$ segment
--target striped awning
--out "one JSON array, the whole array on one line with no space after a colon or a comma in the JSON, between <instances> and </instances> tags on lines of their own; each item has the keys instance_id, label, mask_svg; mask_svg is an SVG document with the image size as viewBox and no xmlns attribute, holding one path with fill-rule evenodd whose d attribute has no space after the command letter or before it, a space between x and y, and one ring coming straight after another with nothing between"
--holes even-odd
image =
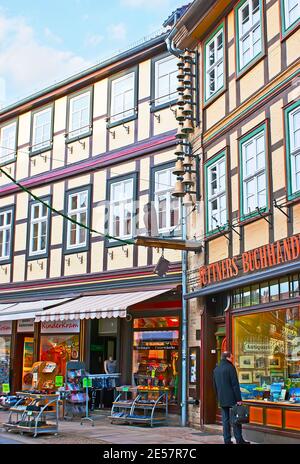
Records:
<instances>
[{"instance_id":1,"label":"striped awning","mask_svg":"<svg viewBox=\"0 0 300 464\"><path fill-rule=\"evenodd\" d=\"M45 300L39 301L27 302L4 304L0 304L0 321L9 321L25 319L34 319L37 312L42 311L55 305L57 307L58 304L63 303L70 300L65 298L66 299Z\"/></svg>"},{"instance_id":2,"label":"striped awning","mask_svg":"<svg viewBox=\"0 0 300 464\"><path fill-rule=\"evenodd\" d=\"M37 312L35 319L36 322L59 321L67 320L90 319L115 318L118 317L124 318L126 315L128 307L145 300L152 298L169 291L171 288L156 290L114 294L106 294L80 297L59 306L48 309L42 312Z\"/></svg>"}]
</instances>

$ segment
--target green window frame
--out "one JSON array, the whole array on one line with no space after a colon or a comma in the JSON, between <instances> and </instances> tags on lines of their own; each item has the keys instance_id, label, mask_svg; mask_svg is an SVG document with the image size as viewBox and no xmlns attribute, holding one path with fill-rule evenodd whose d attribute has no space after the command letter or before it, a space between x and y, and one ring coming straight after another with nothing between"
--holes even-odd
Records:
<instances>
[{"instance_id":1,"label":"green window frame","mask_svg":"<svg viewBox=\"0 0 300 464\"><path fill-rule=\"evenodd\" d=\"M220 93L225 87L225 44L224 23L222 23L209 37L204 44L204 87L205 103ZM217 84L222 80L222 86ZM211 86L214 86L214 90L211 92ZM222 70L220 74L220 66Z\"/></svg>"},{"instance_id":2,"label":"green window frame","mask_svg":"<svg viewBox=\"0 0 300 464\"><path fill-rule=\"evenodd\" d=\"M241 220L256 216L263 212L266 212L268 205L268 187L267 164L267 128L266 123L264 123L243 137L239 141L240 182L240 200ZM254 197L254 209L249 209L250 197ZM264 140L264 150L261 152L261 136L259 136L263 133ZM261 205L261 200L265 197L265 204ZM248 206L248 212L245 211L246 201ZM250 172L251 162L254 169ZM262 157L262 152L265 155ZM264 161L262 164L262 158Z\"/></svg>"},{"instance_id":3,"label":"green window frame","mask_svg":"<svg viewBox=\"0 0 300 464\"><path fill-rule=\"evenodd\" d=\"M250 67L253 62L263 55L264 51L263 22L263 0L242 0L237 6L235 10L236 34L236 42L237 74L238 74ZM245 55L247 50L249 58L243 62L241 58ZM245 50L243 54L242 53L241 43L245 44ZM243 31L243 23L246 29ZM246 28L245 24L249 23ZM248 17L248 21L244 20ZM259 21L258 18L258 14L259 12Z\"/></svg>"},{"instance_id":4,"label":"green window frame","mask_svg":"<svg viewBox=\"0 0 300 464\"><path fill-rule=\"evenodd\" d=\"M294 29L297 24L299 24L300 20L300 0L281 0L280 2L281 14L281 19L282 35L284 36L288 34L292 29ZM293 11L294 16L295 14L295 19L291 22L289 22L288 17L288 16L291 11Z\"/></svg>"},{"instance_id":5,"label":"green window frame","mask_svg":"<svg viewBox=\"0 0 300 464\"><path fill-rule=\"evenodd\" d=\"M227 189L226 180L227 176L226 155L226 150L224 150L205 164L205 183L206 193L205 197L206 217L206 234L211 235L221 230L226 229L228 221L227 208ZM224 199L225 201L225 211L226 219L219 224L218 225L215 219L216 227L213 227L211 218L217 215L221 220L224 209ZM215 190L212 194L212 184L215 183ZM212 214L213 208L213 204L216 206L214 214ZM214 168L214 174L212 173Z\"/></svg>"},{"instance_id":6,"label":"green window frame","mask_svg":"<svg viewBox=\"0 0 300 464\"><path fill-rule=\"evenodd\" d=\"M286 138L285 136L286 144L286 153L287 175L287 180L288 200L292 200L300 196L300 145L298 149L298 144L292 143L291 136L293 129L293 123L292 119L293 115L300 113L300 102L297 102L285 109L285 124ZM299 132L299 129L296 131ZM297 136L300 137L300 134ZM298 177L299 181L297 182Z\"/></svg>"}]
</instances>

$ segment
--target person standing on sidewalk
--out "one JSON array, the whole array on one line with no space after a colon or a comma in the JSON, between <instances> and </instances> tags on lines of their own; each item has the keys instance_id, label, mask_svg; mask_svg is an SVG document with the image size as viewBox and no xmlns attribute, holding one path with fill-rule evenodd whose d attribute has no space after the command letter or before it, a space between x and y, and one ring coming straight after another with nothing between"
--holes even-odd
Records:
<instances>
[{"instance_id":1,"label":"person standing on sidewalk","mask_svg":"<svg viewBox=\"0 0 300 464\"><path fill-rule=\"evenodd\" d=\"M231 352L226 351L221 354L221 359L220 364L215 367L213 374L214 388L215 388L222 413L223 435L225 444L234 444L231 440L230 409L236 404L242 404L241 393L236 370L233 364L233 356ZM233 433L237 444L248 444L251 443L244 440L242 434L242 424L233 424Z\"/></svg>"}]
</instances>

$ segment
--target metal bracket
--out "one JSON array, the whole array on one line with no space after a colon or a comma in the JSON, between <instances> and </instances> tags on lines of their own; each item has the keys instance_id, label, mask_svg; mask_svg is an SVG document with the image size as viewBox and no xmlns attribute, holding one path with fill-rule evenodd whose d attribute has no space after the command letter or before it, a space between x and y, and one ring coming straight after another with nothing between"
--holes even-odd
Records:
<instances>
[{"instance_id":1,"label":"metal bracket","mask_svg":"<svg viewBox=\"0 0 300 464\"><path fill-rule=\"evenodd\" d=\"M80 264L83 264L83 256L79 255L78 253L77 256L76 254L77 258L80 262Z\"/></svg>"},{"instance_id":2,"label":"metal bracket","mask_svg":"<svg viewBox=\"0 0 300 464\"><path fill-rule=\"evenodd\" d=\"M129 252L128 248L125 249L124 247L126 246L124 244L122 247L122 250L127 258L128 258Z\"/></svg>"},{"instance_id":3,"label":"metal bracket","mask_svg":"<svg viewBox=\"0 0 300 464\"><path fill-rule=\"evenodd\" d=\"M67 147L71 154L73 154L73 146L69 146L69 144Z\"/></svg>"},{"instance_id":4,"label":"metal bracket","mask_svg":"<svg viewBox=\"0 0 300 464\"><path fill-rule=\"evenodd\" d=\"M242 234L235 229L236 226L235 226L231 223L228 222L227 224L229 228L239 236L240 240L242 240Z\"/></svg>"},{"instance_id":5,"label":"metal bracket","mask_svg":"<svg viewBox=\"0 0 300 464\"><path fill-rule=\"evenodd\" d=\"M259 215L260 216L267 222L271 225L272 225L272 222L260 211L259 207L256 207L257 212Z\"/></svg>"},{"instance_id":6,"label":"metal bracket","mask_svg":"<svg viewBox=\"0 0 300 464\"><path fill-rule=\"evenodd\" d=\"M115 139L116 135L116 133L113 129L113 131L108 128L107 129L110 134L111 134L113 139Z\"/></svg>"},{"instance_id":7,"label":"metal bracket","mask_svg":"<svg viewBox=\"0 0 300 464\"><path fill-rule=\"evenodd\" d=\"M108 254L111 260L113 260L113 254L114 256L113 251L113 250L109 251L108 250Z\"/></svg>"},{"instance_id":8,"label":"metal bracket","mask_svg":"<svg viewBox=\"0 0 300 464\"><path fill-rule=\"evenodd\" d=\"M154 113L153 114L153 115L157 120L158 123L162 122L161 121L161 115L160 114L158 115Z\"/></svg>"},{"instance_id":9,"label":"metal bracket","mask_svg":"<svg viewBox=\"0 0 300 464\"><path fill-rule=\"evenodd\" d=\"M41 264L38 260L37 263L41 270L43 269L43 266L44 264L42 260Z\"/></svg>"},{"instance_id":10,"label":"metal bracket","mask_svg":"<svg viewBox=\"0 0 300 464\"><path fill-rule=\"evenodd\" d=\"M82 145L84 150L85 150L86 142L84 141L78 140L78 142Z\"/></svg>"},{"instance_id":11,"label":"metal bracket","mask_svg":"<svg viewBox=\"0 0 300 464\"><path fill-rule=\"evenodd\" d=\"M124 123L123 126L125 129L128 135L130 132L130 126L126 126Z\"/></svg>"},{"instance_id":12,"label":"metal bracket","mask_svg":"<svg viewBox=\"0 0 300 464\"><path fill-rule=\"evenodd\" d=\"M290 215L283 210L282 207L286 207L289 208L289 206L285 204L281 205L278 205L276 198L275 200L274 198L273 203L274 207L278 209L283 214L288 218L288 221L290 224L291 220Z\"/></svg>"},{"instance_id":13,"label":"metal bracket","mask_svg":"<svg viewBox=\"0 0 300 464\"><path fill-rule=\"evenodd\" d=\"M5 265L1 266L1 268L3 271L6 276L8 271L7 269L7 266L3 266Z\"/></svg>"}]
</instances>

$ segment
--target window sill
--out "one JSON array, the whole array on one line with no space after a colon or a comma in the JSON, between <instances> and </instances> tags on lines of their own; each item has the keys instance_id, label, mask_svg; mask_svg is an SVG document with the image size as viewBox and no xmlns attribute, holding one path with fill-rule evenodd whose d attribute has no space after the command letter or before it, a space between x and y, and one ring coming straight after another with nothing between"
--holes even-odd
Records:
<instances>
[{"instance_id":1,"label":"window sill","mask_svg":"<svg viewBox=\"0 0 300 464\"><path fill-rule=\"evenodd\" d=\"M205 110L213 103L219 98L226 93L227 89L227 85L219 90L214 94L206 100L204 100L203 105L203 110Z\"/></svg>"},{"instance_id":2,"label":"window sill","mask_svg":"<svg viewBox=\"0 0 300 464\"><path fill-rule=\"evenodd\" d=\"M293 194L289 194L287 197L287 201L286 205L291 206L292 206L300 201L300 191L297 192Z\"/></svg>"},{"instance_id":3,"label":"window sill","mask_svg":"<svg viewBox=\"0 0 300 464\"><path fill-rule=\"evenodd\" d=\"M251 70L260 62L266 57L266 53L264 52L260 54L251 61L237 73L236 74L236 80L238 80L241 78Z\"/></svg>"},{"instance_id":4,"label":"window sill","mask_svg":"<svg viewBox=\"0 0 300 464\"><path fill-rule=\"evenodd\" d=\"M293 34L300 28L300 21L296 22L296 23L286 30L281 32L281 43L283 42L287 39Z\"/></svg>"},{"instance_id":5,"label":"window sill","mask_svg":"<svg viewBox=\"0 0 300 464\"><path fill-rule=\"evenodd\" d=\"M113 122L107 122L107 129L113 128L118 126L121 125L126 124L124 123L130 122L137 119L138 118L138 114L137 113L132 116L126 118Z\"/></svg>"},{"instance_id":6,"label":"window sill","mask_svg":"<svg viewBox=\"0 0 300 464\"><path fill-rule=\"evenodd\" d=\"M216 229L208 232L207 231L204 240L204 241L208 242L217 238L219 238L230 232L230 230L228 227L224 227L220 230Z\"/></svg>"},{"instance_id":7,"label":"window sill","mask_svg":"<svg viewBox=\"0 0 300 464\"><path fill-rule=\"evenodd\" d=\"M105 246L105 248L111 248L127 246L134 245L134 243L130 244L127 244L123 242L116 240L106 239ZM121 238L120 236L120 240L126 241L127 239L128 241L133 240L133 237L127 238Z\"/></svg>"},{"instance_id":8,"label":"window sill","mask_svg":"<svg viewBox=\"0 0 300 464\"><path fill-rule=\"evenodd\" d=\"M86 252L90 251L89 250L89 245L85 245L85 246L69 249L65 248L63 252L64 255L76 254Z\"/></svg>"},{"instance_id":9,"label":"window sill","mask_svg":"<svg viewBox=\"0 0 300 464\"><path fill-rule=\"evenodd\" d=\"M15 157L10 160L1 162L0 160L0 167L2 167L6 166L10 164L12 164L16 162L17 158L18 157L14 156Z\"/></svg>"},{"instance_id":10,"label":"window sill","mask_svg":"<svg viewBox=\"0 0 300 464\"><path fill-rule=\"evenodd\" d=\"M49 258L49 253L47 250L47 252L39 254L31 255L27 254L26 256L26 260L29 261L37 261L41 259L45 259Z\"/></svg>"},{"instance_id":11,"label":"window sill","mask_svg":"<svg viewBox=\"0 0 300 464\"><path fill-rule=\"evenodd\" d=\"M150 112L153 113L157 111L159 111L165 109L170 108L170 106L178 105L177 104L177 99L172 99L174 100L169 100L171 101L159 105L151 104L150 108Z\"/></svg>"},{"instance_id":12,"label":"window sill","mask_svg":"<svg viewBox=\"0 0 300 464\"><path fill-rule=\"evenodd\" d=\"M92 134L92 129L89 130L89 131L74 137L70 136L70 138L67 132L65 135L65 140L66 144L75 142L84 138L90 137Z\"/></svg>"},{"instance_id":13,"label":"window sill","mask_svg":"<svg viewBox=\"0 0 300 464\"><path fill-rule=\"evenodd\" d=\"M5 265L9 265L12 264L12 258L8 258L6 259L0 260L0 267Z\"/></svg>"},{"instance_id":14,"label":"window sill","mask_svg":"<svg viewBox=\"0 0 300 464\"><path fill-rule=\"evenodd\" d=\"M248 214L250 215L245 216L241 216L240 220L237 225L243 227L241 226L247 225L258 220L263 219L270 216L270 212L262 211L261 212L261 216L259 213L255 212Z\"/></svg>"},{"instance_id":15,"label":"window sill","mask_svg":"<svg viewBox=\"0 0 300 464\"><path fill-rule=\"evenodd\" d=\"M29 152L30 156L31 157L36 156L48 151L51 151L53 147L53 146L52 142L51 145L49 145L46 147L36 150L29 149L31 150Z\"/></svg>"}]
</instances>

